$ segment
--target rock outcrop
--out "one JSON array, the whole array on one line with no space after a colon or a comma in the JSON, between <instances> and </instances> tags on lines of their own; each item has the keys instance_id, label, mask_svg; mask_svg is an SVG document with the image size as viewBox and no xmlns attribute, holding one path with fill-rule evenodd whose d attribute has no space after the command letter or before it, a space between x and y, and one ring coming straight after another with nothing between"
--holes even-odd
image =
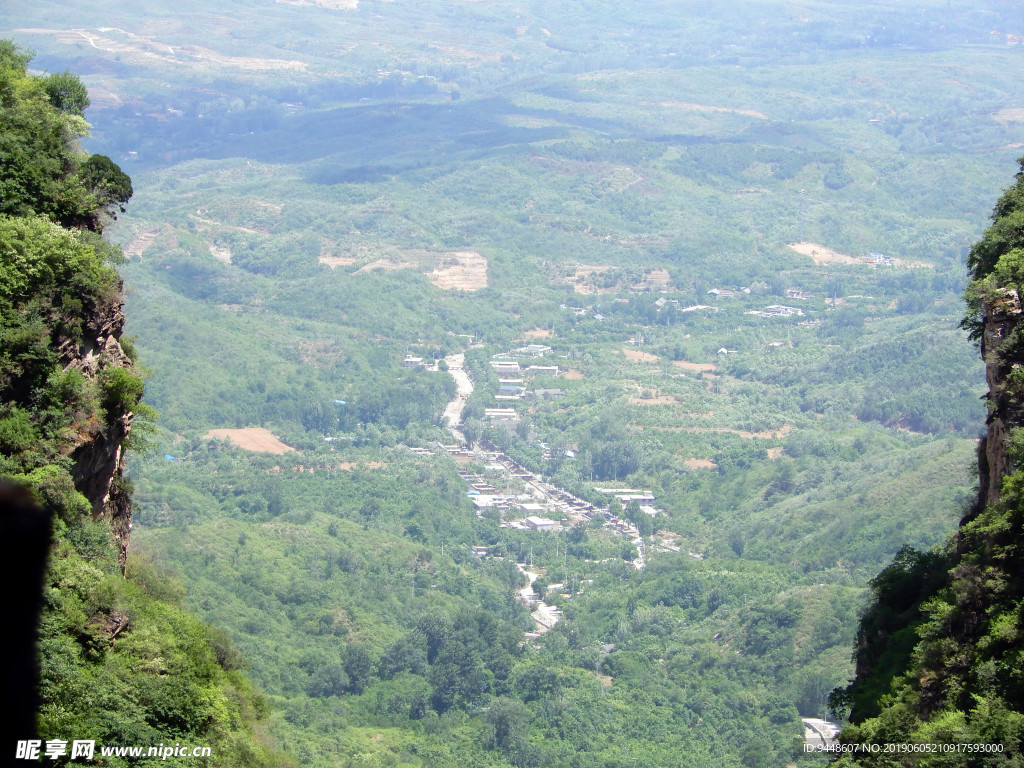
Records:
<instances>
[{"instance_id":1,"label":"rock outcrop","mask_svg":"<svg viewBox=\"0 0 1024 768\"><path fill-rule=\"evenodd\" d=\"M1020 362L1014 362L1006 347L1013 344L1017 327L1024 318L1020 298L1016 289L1008 288L989 298L985 303L984 331L981 337L981 353L985 363L988 388L989 417L986 434L979 449L979 508L998 500L1003 478L1015 469L1009 454L1010 432L1024 423L1024 411L1010 379L1014 371L1020 368Z\"/></svg>"},{"instance_id":2,"label":"rock outcrop","mask_svg":"<svg viewBox=\"0 0 1024 768\"><path fill-rule=\"evenodd\" d=\"M107 419L87 418L77 425L71 456L73 463L72 475L77 489L91 504L94 517L106 519L110 525L115 543L119 551L119 561L124 572L131 528L132 500L124 479L125 461L124 445L131 431L134 413L127 411L107 414ZM125 319L120 291L105 304L94 307L87 316L82 341L63 340L59 347L62 362L66 368L76 368L89 380L97 380L105 369L116 367L133 370L133 364L120 345Z\"/></svg>"}]
</instances>

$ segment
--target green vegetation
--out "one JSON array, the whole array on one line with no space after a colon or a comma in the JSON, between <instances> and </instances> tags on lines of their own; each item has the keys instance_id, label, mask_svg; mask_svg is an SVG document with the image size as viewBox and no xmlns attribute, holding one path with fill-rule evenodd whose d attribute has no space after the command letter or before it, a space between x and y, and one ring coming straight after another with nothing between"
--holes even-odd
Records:
<instances>
[{"instance_id":1,"label":"green vegetation","mask_svg":"<svg viewBox=\"0 0 1024 768\"><path fill-rule=\"evenodd\" d=\"M115 29L107 7L75 7L82 45L44 31L59 5L43 0L10 16L55 72L76 57L88 70L92 150L132 167L132 186L98 160L81 185L111 215L133 189L132 210L111 228L125 249L129 328L148 367L147 398L161 411L160 451L131 460L138 507L132 545L181 580L191 607L230 636L268 700L269 729L285 754L306 765L747 766L823 763L802 753L800 717L824 716L829 690L847 683L859 609L934 565L929 549L948 535L973 494L974 441L985 419L983 367L960 331L963 262L1019 140L1019 49L1006 43L1024 29L1016 12L990 2L957 9L936 0L905 7L774 2L719 4L360 2L355 9L236 1L210 16L207 5L185 0L170 15L146 6L119 9ZM405 355L436 361L461 352L476 384L464 410L464 434L488 442L558 486L603 508L608 486L650 490L658 515L613 501L614 513L637 524L640 541L582 523L556 534L503 528L497 512L475 513L456 470L469 468L515 496L530 489L480 457L461 465L431 447L452 441L440 414L455 393L445 368L403 369ZM911 642L906 623L925 622L925 591L870 619L899 643L864 662L879 672L861 698L868 713ZM500 401L492 359L534 342L552 349L520 363L559 367L517 377L533 397ZM542 636L514 597L530 564L563 618ZM208 431L265 427L295 451L274 455L242 451ZM135 396L131 381L108 380L90 396L107 412ZM12 412L0 438L14 448L31 443L25 415ZM519 420L502 426L486 415L491 407L513 407Z\"/></svg>"},{"instance_id":2,"label":"green vegetation","mask_svg":"<svg viewBox=\"0 0 1024 768\"><path fill-rule=\"evenodd\" d=\"M100 461L88 456L122 440L133 415L141 423L152 417L152 409L140 404L144 381L118 345L121 282L110 263L116 250L98 238L108 205L122 205L132 194L127 176L108 158L87 157L76 145L85 128L82 112L88 103L83 84L69 73L42 78L26 73L29 55L5 41L0 43L0 185L0 472L0 476L29 488L37 501L53 513L53 541L45 580L38 645L41 681L38 732L43 739L93 739L101 746L147 746L184 739L212 747L219 766L281 765L277 757L254 733L254 725L266 714L265 703L239 671L242 661L223 632L203 624L183 606L183 589L140 560L131 560L124 579L106 500L86 497L96 492L87 465ZM131 487L115 461L106 478L110 499L125 497ZM157 765L163 761L111 758L105 765ZM197 765L190 758L174 764Z\"/></svg>"},{"instance_id":3,"label":"green vegetation","mask_svg":"<svg viewBox=\"0 0 1024 768\"><path fill-rule=\"evenodd\" d=\"M935 754L920 762L924 765L969 765L1014 764L1024 749L1024 722L1020 659L1023 645L1020 610L1022 595L1018 547L1021 533L1022 485L1020 430L1021 383L1015 372L1020 363L1020 274L1018 269L1024 177L1024 171L996 203L991 225L970 252L969 313L963 322L981 342L992 377L989 395L990 422L1010 431L989 430L989 456L1005 452L1005 463L983 459L981 495L943 551L925 554L905 550L872 584L876 599L861 622L857 677L849 687L832 695L834 706L852 706L851 723L843 733L843 740L865 743L956 744L996 745L1001 752L966 755ZM840 765L895 765L893 758L846 757Z\"/></svg>"}]
</instances>

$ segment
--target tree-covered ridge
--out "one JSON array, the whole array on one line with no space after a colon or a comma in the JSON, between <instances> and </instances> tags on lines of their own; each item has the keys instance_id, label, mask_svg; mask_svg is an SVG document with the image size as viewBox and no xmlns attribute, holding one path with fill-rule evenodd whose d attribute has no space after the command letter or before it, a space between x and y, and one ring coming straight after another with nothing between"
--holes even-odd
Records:
<instances>
[{"instance_id":1,"label":"tree-covered ridge","mask_svg":"<svg viewBox=\"0 0 1024 768\"><path fill-rule=\"evenodd\" d=\"M71 73L39 77L26 72L30 55L0 40L0 480L25 487L53 516L53 541L43 589L43 610L38 634L40 673L38 733L43 740L93 739L100 746L151 746L183 740L212 748L218 765L280 765L253 730L265 706L239 670L242 661L227 639L182 607L182 590L144 563L132 560L124 579L124 555L131 518L130 483L123 475L123 453L154 414L141 401L144 383L127 340L120 342L123 323L121 281L115 269L121 252L100 237L105 224L132 194L131 181L108 157L86 155L77 144L88 128L81 114L89 102L84 85ZM117 757L107 765L128 764Z\"/></svg>"},{"instance_id":2,"label":"tree-covered ridge","mask_svg":"<svg viewBox=\"0 0 1024 768\"><path fill-rule=\"evenodd\" d=\"M1024 741L1024 559L1019 545L1024 535L1024 471L1021 428L1024 391L1019 371L1023 361L1020 292L1024 278L1021 266L1024 241L1024 171L996 204L991 224L968 258L972 281L968 290L969 311L964 324L979 341L988 371L989 430L979 449L980 477L979 497L944 550L925 554L905 550L872 584L876 601L864 616L859 634L858 677L846 691L833 696L833 704L853 706L850 726L842 734L847 743L1000 744L1001 753L914 755L914 765L1020 765ZM859 755L843 757L841 765L903 765L908 757Z\"/></svg>"},{"instance_id":3,"label":"tree-covered ridge","mask_svg":"<svg viewBox=\"0 0 1024 768\"><path fill-rule=\"evenodd\" d=\"M24 71L31 57L8 41L0 41L0 122L4 127L0 140L0 213L11 215L42 215L65 226L96 231L132 196L131 180L110 159L101 155L89 156L79 149L78 139L87 134L89 127L82 115L89 102L85 86L68 72L41 77L28 77Z\"/></svg>"}]
</instances>

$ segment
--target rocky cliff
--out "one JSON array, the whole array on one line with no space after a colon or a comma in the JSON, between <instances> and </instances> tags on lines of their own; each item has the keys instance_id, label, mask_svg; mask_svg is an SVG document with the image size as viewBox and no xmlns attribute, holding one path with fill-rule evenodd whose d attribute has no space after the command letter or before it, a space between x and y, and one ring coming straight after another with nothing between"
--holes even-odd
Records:
<instances>
[{"instance_id":1,"label":"rocky cliff","mask_svg":"<svg viewBox=\"0 0 1024 768\"><path fill-rule=\"evenodd\" d=\"M986 366L986 377L989 389L988 397L989 411L987 430L979 448L979 508L999 500L1003 478L1015 469L1009 452L1012 430L1024 425L1024 409L1011 377L1020 367L1020 362L1014 360L1011 350L1017 335L1017 328L1023 319L1021 301L1017 290L1012 287L1002 287L984 299L984 324L980 339L981 354Z\"/></svg>"},{"instance_id":2,"label":"rocky cliff","mask_svg":"<svg viewBox=\"0 0 1024 768\"><path fill-rule=\"evenodd\" d=\"M124 481L125 459L125 444L131 431L134 414L132 410L114 410L103 420L88 418L76 425L71 456L73 463L72 475L76 488L90 503L94 518L103 518L109 523L119 554L119 563L124 571L131 530L132 502ZM115 368L133 370L133 364L119 344L126 319L119 291L99 305L85 318L83 338L78 342L68 338L59 343L60 357L66 369L77 369L89 381L98 382L105 371Z\"/></svg>"}]
</instances>

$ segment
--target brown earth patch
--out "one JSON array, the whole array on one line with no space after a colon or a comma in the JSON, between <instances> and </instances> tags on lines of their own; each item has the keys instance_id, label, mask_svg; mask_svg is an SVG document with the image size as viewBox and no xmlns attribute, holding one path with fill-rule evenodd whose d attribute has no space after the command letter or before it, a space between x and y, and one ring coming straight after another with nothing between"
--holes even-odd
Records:
<instances>
[{"instance_id":1,"label":"brown earth patch","mask_svg":"<svg viewBox=\"0 0 1024 768\"><path fill-rule=\"evenodd\" d=\"M107 108L114 108L122 106L124 102L118 93L103 87L90 87L88 91L90 106L100 109Z\"/></svg>"},{"instance_id":2,"label":"brown earth patch","mask_svg":"<svg viewBox=\"0 0 1024 768\"><path fill-rule=\"evenodd\" d=\"M580 371L575 369L567 369L564 374L565 378L569 380L581 380L585 378L584 374Z\"/></svg>"},{"instance_id":3,"label":"brown earth patch","mask_svg":"<svg viewBox=\"0 0 1024 768\"><path fill-rule=\"evenodd\" d=\"M217 429L211 430L204 435L204 439L225 439L245 450L275 454L281 454L296 450L282 442L268 430L264 428L243 428L241 429Z\"/></svg>"},{"instance_id":4,"label":"brown earth patch","mask_svg":"<svg viewBox=\"0 0 1024 768\"><path fill-rule=\"evenodd\" d=\"M773 461L779 459L783 455L784 449L780 447L774 447L776 448L771 448L766 451L768 458Z\"/></svg>"},{"instance_id":5,"label":"brown earth patch","mask_svg":"<svg viewBox=\"0 0 1024 768\"><path fill-rule=\"evenodd\" d=\"M629 403L640 405L670 405L675 404L679 401L674 397L669 395L660 395L652 398L634 397L629 398Z\"/></svg>"},{"instance_id":6,"label":"brown earth patch","mask_svg":"<svg viewBox=\"0 0 1024 768\"><path fill-rule=\"evenodd\" d=\"M716 371L717 367L714 363L696 363L688 361L673 361L673 365L691 371L704 373Z\"/></svg>"},{"instance_id":7,"label":"brown earth patch","mask_svg":"<svg viewBox=\"0 0 1024 768\"><path fill-rule=\"evenodd\" d=\"M552 336L552 332L550 329L542 328L535 328L527 331L523 334L523 338L528 339L548 338Z\"/></svg>"},{"instance_id":8,"label":"brown earth patch","mask_svg":"<svg viewBox=\"0 0 1024 768\"><path fill-rule=\"evenodd\" d=\"M52 36L59 43L96 49L117 55L123 63L140 64L147 66L181 66L212 69L218 66L251 71L304 70L308 67L301 61L227 56L199 46L172 46L147 36L134 34L115 28L104 28L101 34L95 30L82 28L70 29L55 29L34 28L15 30L22 33ZM113 35L121 39L114 39L106 35Z\"/></svg>"},{"instance_id":9,"label":"brown earth patch","mask_svg":"<svg viewBox=\"0 0 1024 768\"><path fill-rule=\"evenodd\" d=\"M575 293L584 295L608 293L615 293L618 289L618 284L610 287L599 287L591 283L592 276L602 274L617 268L611 265L576 265L573 275L563 279L571 285Z\"/></svg>"},{"instance_id":10,"label":"brown earth patch","mask_svg":"<svg viewBox=\"0 0 1024 768\"><path fill-rule=\"evenodd\" d=\"M645 280L647 284L651 286L664 287L669 285L671 280L670 274L667 269L655 269L648 271L645 275Z\"/></svg>"},{"instance_id":11,"label":"brown earth patch","mask_svg":"<svg viewBox=\"0 0 1024 768\"><path fill-rule=\"evenodd\" d=\"M320 255L318 258L319 263L324 264L333 269L342 266L349 266L355 263L358 259L354 257L347 257L324 255Z\"/></svg>"},{"instance_id":12,"label":"brown earth patch","mask_svg":"<svg viewBox=\"0 0 1024 768\"><path fill-rule=\"evenodd\" d=\"M668 101L666 102L659 102L659 106L681 109L689 111L708 113L729 113L752 117L763 120L771 119L764 113L756 110L740 109L686 102Z\"/></svg>"},{"instance_id":13,"label":"brown earth patch","mask_svg":"<svg viewBox=\"0 0 1024 768\"><path fill-rule=\"evenodd\" d=\"M653 354L633 349L624 349L620 352L630 360L636 362L655 362L659 360L658 356Z\"/></svg>"},{"instance_id":14,"label":"brown earth patch","mask_svg":"<svg viewBox=\"0 0 1024 768\"><path fill-rule=\"evenodd\" d=\"M377 270L393 271L409 269L425 273L434 284L445 290L463 290L472 291L486 288L488 284L487 272L488 262L484 256L474 251L437 252L420 249L405 249L381 258L377 258L359 268L354 274L362 274ZM345 264L346 257L336 257L322 252L320 258L321 263L329 263L337 258L336 264Z\"/></svg>"},{"instance_id":15,"label":"brown earth patch","mask_svg":"<svg viewBox=\"0 0 1024 768\"><path fill-rule=\"evenodd\" d=\"M417 263L388 258L389 259L377 259L367 264L356 270L355 274L364 274L375 270L390 271L397 271L405 269L415 269L419 266Z\"/></svg>"},{"instance_id":16,"label":"brown earth patch","mask_svg":"<svg viewBox=\"0 0 1024 768\"><path fill-rule=\"evenodd\" d=\"M993 114L993 118L997 121L1005 123L1008 122L1024 122L1024 108L1004 108Z\"/></svg>"},{"instance_id":17,"label":"brown earth patch","mask_svg":"<svg viewBox=\"0 0 1024 768\"><path fill-rule=\"evenodd\" d=\"M125 257L135 257L142 256L144 252L155 240L160 232L157 231L144 231L134 236L130 242L122 248Z\"/></svg>"},{"instance_id":18,"label":"brown earth patch","mask_svg":"<svg viewBox=\"0 0 1024 768\"><path fill-rule=\"evenodd\" d=\"M211 244L208 246L212 256L219 261L227 264L231 264L231 252L228 248Z\"/></svg>"},{"instance_id":19,"label":"brown earth patch","mask_svg":"<svg viewBox=\"0 0 1024 768\"><path fill-rule=\"evenodd\" d=\"M485 257L475 251L462 251L439 254L440 262L429 275L432 282L440 288L447 290L462 290L473 291L488 287L487 271L488 263Z\"/></svg>"},{"instance_id":20,"label":"brown earth patch","mask_svg":"<svg viewBox=\"0 0 1024 768\"><path fill-rule=\"evenodd\" d=\"M248 227L227 224L209 219L196 214L189 214L189 218L203 226L197 226L196 230L200 232L206 232L214 228L220 228L229 230L240 231L250 234L268 234L270 231L265 228L260 229Z\"/></svg>"},{"instance_id":21,"label":"brown earth patch","mask_svg":"<svg viewBox=\"0 0 1024 768\"><path fill-rule=\"evenodd\" d=\"M357 468L366 469L375 469L383 467L384 463L379 461L361 462L346 461L338 464L336 469L347 471Z\"/></svg>"},{"instance_id":22,"label":"brown earth patch","mask_svg":"<svg viewBox=\"0 0 1024 768\"><path fill-rule=\"evenodd\" d=\"M845 264L862 264L864 260L844 254L822 245L809 242L794 242L786 245L798 253L811 258L817 265L838 263Z\"/></svg>"},{"instance_id":23,"label":"brown earth patch","mask_svg":"<svg viewBox=\"0 0 1024 768\"><path fill-rule=\"evenodd\" d=\"M856 257L841 253L835 250L816 243L806 242L787 243L790 248L803 255L810 257L816 265L835 264L843 264L865 266L873 265L872 261L866 257ZM907 268L934 268L933 264L922 261L909 261L893 257L891 261L893 266Z\"/></svg>"},{"instance_id":24,"label":"brown earth patch","mask_svg":"<svg viewBox=\"0 0 1024 768\"><path fill-rule=\"evenodd\" d=\"M694 469L717 469L718 465L714 462L706 459L690 458L683 463L688 467Z\"/></svg>"}]
</instances>

